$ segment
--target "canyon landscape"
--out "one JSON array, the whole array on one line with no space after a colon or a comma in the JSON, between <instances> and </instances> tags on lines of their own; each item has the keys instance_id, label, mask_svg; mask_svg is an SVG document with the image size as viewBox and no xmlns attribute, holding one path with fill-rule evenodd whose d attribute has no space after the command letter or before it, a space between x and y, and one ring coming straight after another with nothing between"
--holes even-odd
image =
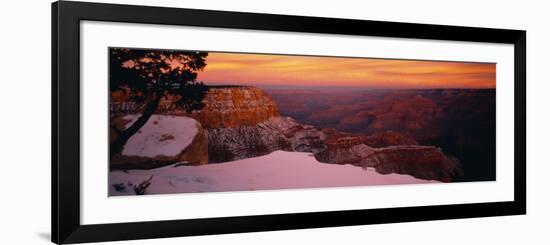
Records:
<instances>
[{"instance_id":1,"label":"canyon landscape","mask_svg":"<svg viewBox=\"0 0 550 245\"><path fill-rule=\"evenodd\" d=\"M110 141L109 192L110 196L153 194L338 187L495 180L495 90L494 64L315 57L201 52L142 50L111 48L110 67L109 137ZM325 81L327 70L331 72L333 80ZM365 70L364 75L347 75ZM420 72L405 70L412 67ZM429 81L428 86L419 81Z\"/></svg>"}]
</instances>

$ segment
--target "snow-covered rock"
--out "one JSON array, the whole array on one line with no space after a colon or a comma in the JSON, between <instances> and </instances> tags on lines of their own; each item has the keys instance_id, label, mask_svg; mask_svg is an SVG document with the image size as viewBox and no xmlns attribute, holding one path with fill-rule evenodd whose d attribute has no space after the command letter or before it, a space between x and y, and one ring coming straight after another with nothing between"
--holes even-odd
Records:
<instances>
[{"instance_id":1,"label":"snow-covered rock","mask_svg":"<svg viewBox=\"0 0 550 245\"><path fill-rule=\"evenodd\" d=\"M324 149L323 143L320 138L321 132L312 126L299 124L294 119L287 117L272 117L267 120L252 126L245 125L233 128L211 128L206 130L209 141L209 150L210 162L224 162L258 156L267 154L276 150L280 150L304 152L317 152Z\"/></svg>"},{"instance_id":2,"label":"snow-covered rock","mask_svg":"<svg viewBox=\"0 0 550 245\"><path fill-rule=\"evenodd\" d=\"M130 137L120 154L114 157L111 161L111 169L125 168L152 168L183 161L190 165L204 164L208 163L208 142L203 129L197 121L191 118L179 116L153 115L141 129L137 133ZM128 115L118 119L124 123L124 128L131 126L139 117L139 115Z\"/></svg>"},{"instance_id":3,"label":"snow-covered rock","mask_svg":"<svg viewBox=\"0 0 550 245\"><path fill-rule=\"evenodd\" d=\"M311 153L276 151L267 155L230 162L197 166L185 166L173 165L147 170L110 171L109 176L110 187L109 195L134 195L134 186L152 177L152 184L146 189L145 194L185 193L204 192L241 191L260 190L340 187L380 185L427 183L435 183L436 181L421 180L408 175L392 174L383 175L376 172L371 168L363 168L351 165L328 164L319 162L313 157Z\"/></svg>"},{"instance_id":4,"label":"snow-covered rock","mask_svg":"<svg viewBox=\"0 0 550 245\"><path fill-rule=\"evenodd\" d=\"M377 172L384 174L391 173L406 174L423 179L450 182L455 178L463 175L459 161L454 158L446 156L440 149L434 146L425 146L412 144L417 142L410 141L411 144L398 145L392 145L381 147L373 147L369 145L372 141L370 136L343 133L333 130L322 130L322 138L325 148L321 151L314 154L317 160L321 162L337 164L351 164L362 167L371 167L375 168ZM379 138L375 140L383 144L394 142L393 139L387 140ZM401 140L407 138L401 138L396 140L404 144ZM389 133L390 138L396 135L392 133Z\"/></svg>"},{"instance_id":5,"label":"snow-covered rock","mask_svg":"<svg viewBox=\"0 0 550 245\"><path fill-rule=\"evenodd\" d=\"M369 136L348 134L326 130L320 130L314 127L297 123L294 119L287 117L273 117L255 126L243 126L236 128L207 129L209 141L209 162L225 162L265 155L277 150L304 152L312 153L319 162L337 164L351 164L361 167L373 167L380 173L386 174L391 173L407 174L423 179L450 182L457 176L463 175L459 163L456 159L448 157L438 148L433 146L407 145L390 146L376 148L363 143L368 140Z\"/></svg>"}]
</instances>

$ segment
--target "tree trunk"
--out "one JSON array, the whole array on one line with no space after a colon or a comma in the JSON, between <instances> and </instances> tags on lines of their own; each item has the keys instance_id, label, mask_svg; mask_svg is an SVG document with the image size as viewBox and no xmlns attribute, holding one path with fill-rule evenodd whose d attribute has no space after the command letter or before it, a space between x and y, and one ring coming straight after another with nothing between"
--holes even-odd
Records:
<instances>
[{"instance_id":1,"label":"tree trunk","mask_svg":"<svg viewBox=\"0 0 550 245\"><path fill-rule=\"evenodd\" d=\"M159 104L160 100L162 96L154 95L152 101L147 104L142 114L131 126L117 134L117 138L111 143L109 148L110 154L110 160L117 154L122 152L124 146L132 135L139 131L146 123L150 118L156 110Z\"/></svg>"}]
</instances>

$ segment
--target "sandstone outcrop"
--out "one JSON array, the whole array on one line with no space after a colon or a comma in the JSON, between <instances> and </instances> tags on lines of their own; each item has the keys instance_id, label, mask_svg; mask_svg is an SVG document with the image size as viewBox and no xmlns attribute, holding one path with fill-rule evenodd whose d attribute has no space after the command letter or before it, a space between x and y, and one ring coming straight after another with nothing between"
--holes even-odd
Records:
<instances>
[{"instance_id":1,"label":"sandstone outcrop","mask_svg":"<svg viewBox=\"0 0 550 245\"><path fill-rule=\"evenodd\" d=\"M371 167L375 168L377 172L384 174L395 173L412 175L417 178L431 180L436 180L446 182L450 182L456 177L462 175L462 172L459 163L456 159L445 156L439 148L432 146L402 145L377 148L371 147L363 143L361 137L351 136L346 136L339 138L330 140L325 142L327 146L325 150L315 154L316 159L322 162L337 164L350 164L366 168Z\"/></svg>"},{"instance_id":2,"label":"sandstone outcrop","mask_svg":"<svg viewBox=\"0 0 550 245\"><path fill-rule=\"evenodd\" d=\"M176 108L172 102L176 99L175 97L167 96L161 100L157 113L175 115L179 115L191 117L199 121L204 128L236 128L242 126L252 126L265 121L272 117L278 116L279 114L277 105L271 99L269 95L259 88L243 86L221 86L219 87L210 87L203 100L205 106L200 110L189 113L181 109Z\"/></svg>"},{"instance_id":3,"label":"sandstone outcrop","mask_svg":"<svg viewBox=\"0 0 550 245\"><path fill-rule=\"evenodd\" d=\"M276 104L269 95L259 88L247 86L210 86L204 97L203 102L205 106L200 110L189 112L175 106L173 102L177 100L178 96L167 94L160 101L156 114L184 116L193 118L200 122L202 127L206 129L211 128L236 128L242 126L252 126L265 121L270 118L279 116L278 108ZM119 94L111 94L112 100L110 107L110 111L111 115L139 114L144 106L135 102L125 101Z\"/></svg>"}]
</instances>

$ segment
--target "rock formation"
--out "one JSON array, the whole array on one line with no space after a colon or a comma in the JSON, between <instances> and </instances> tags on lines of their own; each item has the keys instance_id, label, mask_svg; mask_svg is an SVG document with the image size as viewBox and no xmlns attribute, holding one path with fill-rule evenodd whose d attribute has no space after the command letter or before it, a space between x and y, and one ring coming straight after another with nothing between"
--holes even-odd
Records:
<instances>
[{"instance_id":1,"label":"rock formation","mask_svg":"<svg viewBox=\"0 0 550 245\"><path fill-rule=\"evenodd\" d=\"M382 174L398 173L411 175L417 178L431 180L437 180L445 182L451 182L455 177L463 175L460 165L457 159L445 156L439 148L432 146L388 146L390 147L379 148L364 158L366 159L358 165L366 167L374 167L376 171Z\"/></svg>"},{"instance_id":2,"label":"rock formation","mask_svg":"<svg viewBox=\"0 0 550 245\"><path fill-rule=\"evenodd\" d=\"M293 118L280 116L277 105L270 96L260 89L251 87L227 86L210 88L203 101L205 105L203 109L189 113L175 108L172 102L175 98L168 96L161 101L157 114L174 115L184 118L193 118L198 121L192 142L188 146L180 147L178 154L167 156L162 155L151 157L125 155L117 156L111 163L111 168L150 168L178 161L187 164L200 164L224 162L265 155L277 150L304 152L311 152L318 161L335 164L350 164L362 167L372 167L382 174L395 173L406 174L423 179L445 181L452 181L454 177L462 174L457 160L446 156L439 148L432 146L421 146L410 134L387 131L381 127L381 131L368 135L360 133L347 133L331 128L322 129L296 122ZM423 114L439 113L434 107L421 97L416 97L415 100L424 107L423 112L415 116L415 122L420 122ZM132 106L114 106L120 108L140 108L133 104ZM422 127L422 123L415 125L407 123L406 127ZM395 110L401 110L401 104L394 104ZM125 123L113 122L119 127ZM149 123L155 123L151 118Z\"/></svg>"},{"instance_id":3,"label":"rock formation","mask_svg":"<svg viewBox=\"0 0 550 245\"><path fill-rule=\"evenodd\" d=\"M208 140L204 131L200 124L196 120L187 117L175 116L153 115L141 129L141 130L130 138L124 147L123 151L111 159L110 166L111 169L150 169L159 167L178 162L182 164L191 165L199 165L208 163ZM128 115L123 117L119 117L111 121L110 137L112 141L116 136L116 131L126 129L138 116L136 115Z\"/></svg>"},{"instance_id":4,"label":"rock formation","mask_svg":"<svg viewBox=\"0 0 550 245\"><path fill-rule=\"evenodd\" d=\"M269 95L259 88L239 86L221 86L219 87L210 87L203 101L205 105L203 109L189 113L179 109L175 108L172 102L176 99L168 96L161 102L157 113L186 116L194 118L201 123L204 128L236 128L242 126L253 126L268 119L279 115L277 105L271 99Z\"/></svg>"},{"instance_id":5,"label":"rock formation","mask_svg":"<svg viewBox=\"0 0 550 245\"><path fill-rule=\"evenodd\" d=\"M252 126L243 126L231 128L225 128L207 129L207 133L209 141L209 154L211 162L222 162L264 155L277 150L308 152L317 152L325 148L320 138L321 132L312 126L302 125L296 122L292 118L286 117L273 117L265 121Z\"/></svg>"},{"instance_id":6,"label":"rock formation","mask_svg":"<svg viewBox=\"0 0 550 245\"><path fill-rule=\"evenodd\" d=\"M359 137L347 136L327 141L325 141L327 148L323 151L315 154L316 159L322 162L338 164L350 164L366 168L367 167L374 167L378 173L384 174L395 173L412 175L417 178L431 180L437 180L447 182L452 181L454 177L462 175L462 172L459 163L456 159L445 156L438 147L430 146L404 145L375 148L364 144Z\"/></svg>"}]
</instances>

